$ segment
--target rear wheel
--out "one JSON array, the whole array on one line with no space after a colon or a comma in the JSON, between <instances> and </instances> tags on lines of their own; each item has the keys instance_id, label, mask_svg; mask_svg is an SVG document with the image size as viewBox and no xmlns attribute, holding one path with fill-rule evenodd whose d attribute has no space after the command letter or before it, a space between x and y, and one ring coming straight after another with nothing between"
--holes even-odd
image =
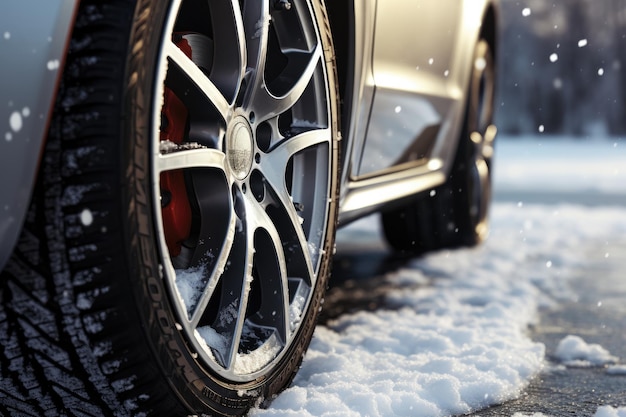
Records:
<instances>
[{"instance_id":1,"label":"rear wheel","mask_svg":"<svg viewBox=\"0 0 626 417\"><path fill-rule=\"evenodd\" d=\"M488 213L491 196L491 182L492 160L496 130L493 124L495 81L495 71L493 55L490 45L486 40L482 39L476 44L468 94L465 120L452 169L445 184L419 195L408 205L383 213L382 218L384 232L387 240L394 249L417 254L448 247L473 246L484 240L488 233Z\"/></svg>"},{"instance_id":2,"label":"rear wheel","mask_svg":"<svg viewBox=\"0 0 626 417\"><path fill-rule=\"evenodd\" d=\"M291 381L309 343L327 280L337 212L337 120L334 61L324 6L320 0L174 1L140 0L81 3L39 181L20 243L3 274L0 311L0 396L11 399L0 404L0 414L69 415L189 414L234 415L273 397Z\"/></svg>"}]
</instances>

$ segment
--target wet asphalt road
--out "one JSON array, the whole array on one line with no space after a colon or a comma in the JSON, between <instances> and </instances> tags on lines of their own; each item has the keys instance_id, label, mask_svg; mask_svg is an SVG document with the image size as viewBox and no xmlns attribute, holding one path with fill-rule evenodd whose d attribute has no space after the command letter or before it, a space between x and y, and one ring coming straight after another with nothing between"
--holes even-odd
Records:
<instances>
[{"instance_id":1,"label":"wet asphalt road","mask_svg":"<svg viewBox=\"0 0 626 417\"><path fill-rule=\"evenodd\" d=\"M621 359L620 364L626 364L626 236L618 250L612 250L610 258L605 258L598 247L598 253L588 253L589 259L595 260L586 269L576 271L570 280L577 297L559 304L555 307L541 312L538 324L529 329L531 339L545 344L548 363L545 369L517 399L470 415L476 417L511 416L516 413L531 415L538 412L551 416L593 416L600 405L626 406L626 375L609 375L603 367L587 368L564 367L553 361L553 355L559 340L570 334L581 336L587 343L597 343ZM385 308L385 295L391 288L389 283L383 279L384 274L402 267L409 260L390 253L381 240L365 241L360 239L339 244L333 267L332 285L329 289L321 319L323 322L349 312ZM584 204L586 201L568 201Z\"/></svg>"}]
</instances>

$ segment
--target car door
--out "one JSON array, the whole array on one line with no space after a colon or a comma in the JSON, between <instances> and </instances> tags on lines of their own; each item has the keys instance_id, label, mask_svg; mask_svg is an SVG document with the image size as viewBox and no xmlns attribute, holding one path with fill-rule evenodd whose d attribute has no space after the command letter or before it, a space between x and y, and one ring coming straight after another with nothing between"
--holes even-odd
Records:
<instances>
[{"instance_id":1,"label":"car door","mask_svg":"<svg viewBox=\"0 0 626 417\"><path fill-rule=\"evenodd\" d=\"M370 176L409 164L414 165L427 162L442 140L449 132L448 119L452 116L453 104L462 97L462 77L455 70L455 53L459 32L462 28L463 3L458 0L398 0L377 2L372 59L372 69L375 89L362 157L357 172L359 177Z\"/></svg>"}]
</instances>

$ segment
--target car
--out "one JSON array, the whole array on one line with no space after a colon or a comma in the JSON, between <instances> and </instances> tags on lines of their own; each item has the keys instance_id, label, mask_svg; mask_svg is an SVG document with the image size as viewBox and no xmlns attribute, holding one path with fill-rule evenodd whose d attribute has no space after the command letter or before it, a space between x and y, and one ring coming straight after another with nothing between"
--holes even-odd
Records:
<instances>
[{"instance_id":1,"label":"car","mask_svg":"<svg viewBox=\"0 0 626 417\"><path fill-rule=\"evenodd\" d=\"M301 0L50 0L42 1L6 0L0 14L1 87L0 200L0 415L243 415L252 407L264 407L293 380L311 340L330 274L336 229L370 213L380 212L385 236L394 250L414 255L444 248L477 245L487 236L492 161L496 129L493 122L499 4L494 0L395 0L347 1Z\"/></svg>"}]
</instances>

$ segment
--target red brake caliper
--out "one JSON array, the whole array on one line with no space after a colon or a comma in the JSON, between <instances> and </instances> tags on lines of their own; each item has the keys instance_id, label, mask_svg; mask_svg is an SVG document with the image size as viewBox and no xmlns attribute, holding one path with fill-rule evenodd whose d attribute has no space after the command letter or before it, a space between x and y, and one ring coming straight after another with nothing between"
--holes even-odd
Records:
<instances>
[{"instance_id":1,"label":"red brake caliper","mask_svg":"<svg viewBox=\"0 0 626 417\"><path fill-rule=\"evenodd\" d=\"M192 214L187 192L183 170L172 170L160 174L160 182L162 205L162 217L166 243L171 257L177 257L181 251L182 242L189 238L191 230ZM169 141L175 144L183 144L188 116L187 109L182 101L175 95L173 91L166 87L164 93L164 101L162 111L162 117L165 121L161 129L160 141ZM181 50L191 57L191 49L186 39L182 39L177 44Z\"/></svg>"}]
</instances>

